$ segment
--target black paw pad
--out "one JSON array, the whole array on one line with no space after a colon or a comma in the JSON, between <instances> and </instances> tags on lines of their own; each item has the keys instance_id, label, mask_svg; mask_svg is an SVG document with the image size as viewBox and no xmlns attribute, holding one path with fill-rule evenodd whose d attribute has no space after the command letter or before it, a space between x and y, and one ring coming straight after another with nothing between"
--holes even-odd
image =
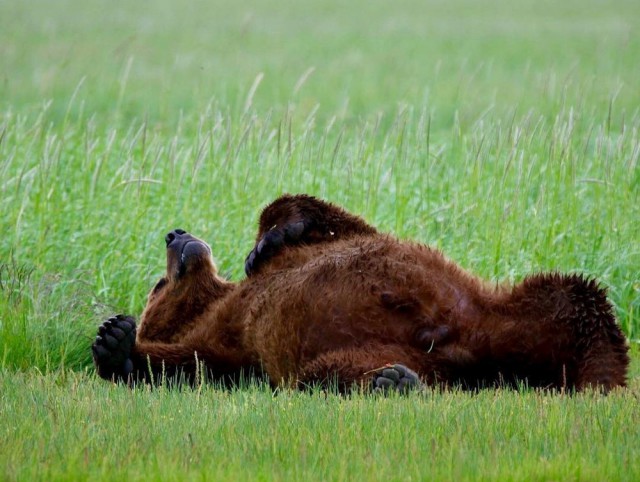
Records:
<instances>
[{"instance_id":1,"label":"black paw pad","mask_svg":"<svg viewBox=\"0 0 640 482\"><path fill-rule=\"evenodd\" d=\"M299 222L288 224L284 227L285 240L290 242L294 242L299 241L302 237L307 227L303 221L299 221Z\"/></svg>"},{"instance_id":2,"label":"black paw pad","mask_svg":"<svg viewBox=\"0 0 640 482\"><path fill-rule=\"evenodd\" d=\"M134 320L130 317L122 315L118 315L107 319L98 329L98 334L92 346L93 357L98 373L102 378L111 379L125 379L134 371L133 363L130 357L133 348L135 344L136 332L136 325Z\"/></svg>"},{"instance_id":3,"label":"black paw pad","mask_svg":"<svg viewBox=\"0 0 640 482\"><path fill-rule=\"evenodd\" d=\"M378 392L398 391L401 393L405 393L411 390L416 389L421 387L421 383L417 373L403 365L399 364L388 365L376 371L372 381L373 391Z\"/></svg>"},{"instance_id":4,"label":"black paw pad","mask_svg":"<svg viewBox=\"0 0 640 482\"><path fill-rule=\"evenodd\" d=\"M277 254L282 248L287 237L286 232L278 228L274 228L267 232L260 240L254 248L249 254L245 262L245 272L247 276L249 276L257 271L261 264L265 262Z\"/></svg>"},{"instance_id":5,"label":"black paw pad","mask_svg":"<svg viewBox=\"0 0 640 482\"><path fill-rule=\"evenodd\" d=\"M245 261L245 272L247 276L249 276L257 271L262 263L266 261L278 253L284 243L285 235L281 230L274 228L266 233L260 240L251 252L250 252Z\"/></svg>"},{"instance_id":6,"label":"black paw pad","mask_svg":"<svg viewBox=\"0 0 640 482\"><path fill-rule=\"evenodd\" d=\"M304 241L304 236L310 227L302 221L286 224L282 227L274 227L265 233L254 248L249 254L245 261L245 272L248 277L257 271L262 264L279 253L285 245L294 245L299 244Z\"/></svg>"},{"instance_id":7,"label":"black paw pad","mask_svg":"<svg viewBox=\"0 0 640 482\"><path fill-rule=\"evenodd\" d=\"M269 231L264 235L257 245L255 249L257 256L265 260L271 257L277 253L283 245L285 238L284 232L276 228Z\"/></svg>"}]
</instances>

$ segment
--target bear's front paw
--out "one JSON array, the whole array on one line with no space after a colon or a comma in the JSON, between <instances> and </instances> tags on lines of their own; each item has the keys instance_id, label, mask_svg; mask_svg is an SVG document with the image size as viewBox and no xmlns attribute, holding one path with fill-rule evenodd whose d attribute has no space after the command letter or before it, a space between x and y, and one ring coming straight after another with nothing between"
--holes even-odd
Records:
<instances>
[{"instance_id":1,"label":"bear's front paw","mask_svg":"<svg viewBox=\"0 0 640 482\"><path fill-rule=\"evenodd\" d=\"M304 222L298 222L287 224L282 227L275 226L265 233L247 257L245 263L245 274L249 276L257 272L262 264L279 253L286 244L296 244L300 241L305 230Z\"/></svg>"},{"instance_id":2,"label":"bear's front paw","mask_svg":"<svg viewBox=\"0 0 640 482\"><path fill-rule=\"evenodd\" d=\"M405 393L411 390L417 389L422 386L419 377L415 372L403 365L399 364L390 364L375 371L372 381L372 387L375 392L382 392L386 393L390 391L397 391L401 393Z\"/></svg>"},{"instance_id":3,"label":"bear's front paw","mask_svg":"<svg viewBox=\"0 0 640 482\"><path fill-rule=\"evenodd\" d=\"M136 335L136 324L133 318L125 315L117 315L110 318L101 325L98 330L98 334L92 346L93 359L99 376L105 379L117 381L120 380L126 380L133 371L134 367L130 355L135 343Z\"/></svg>"}]
</instances>

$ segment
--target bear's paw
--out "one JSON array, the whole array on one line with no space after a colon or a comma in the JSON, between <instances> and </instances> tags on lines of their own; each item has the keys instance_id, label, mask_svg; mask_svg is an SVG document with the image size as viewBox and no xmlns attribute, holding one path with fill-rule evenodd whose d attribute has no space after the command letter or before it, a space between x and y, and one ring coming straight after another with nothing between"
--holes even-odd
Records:
<instances>
[{"instance_id":1,"label":"bear's paw","mask_svg":"<svg viewBox=\"0 0 640 482\"><path fill-rule=\"evenodd\" d=\"M372 380L372 387L374 392L380 392L387 393L393 391L404 393L421 388L422 384L417 373L405 366L400 364L389 364L375 371Z\"/></svg>"},{"instance_id":2,"label":"bear's paw","mask_svg":"<svg viewBox=\"0 0 640 482\"><path fill-rule=\"evenodd\" d=\"M247 257L245 263L245 273L249 276L257 272L262 264L278 254L287 244L292 245L298 244L302 239L306 228L304 223L301 221L287 224L282 227L275 226L264 234Z\"/></svg>"},{"instance_id":3,"label":"bear's paw","mask_svg":"<svg viewBox=\"0 0 640 482\"><path fill-rule=\"evenodd\" d=\"M136 334L136 324L133 318L125 315L117 315L110 318L101 325L98 329L98 334L92 346L93 359L99 375L103 378L116 381L122 380L126 380L133 371L134 367L131 357L131 353L135 344Z\"/></svg>"}]
</instances>

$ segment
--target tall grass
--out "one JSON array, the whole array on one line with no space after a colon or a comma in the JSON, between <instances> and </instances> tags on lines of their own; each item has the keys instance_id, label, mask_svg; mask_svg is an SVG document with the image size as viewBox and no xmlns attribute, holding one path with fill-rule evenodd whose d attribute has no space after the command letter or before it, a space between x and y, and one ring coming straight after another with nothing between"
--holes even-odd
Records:
<instances>
[{"instance_id":1,"label":"tall grass","mask_svg":"<svg viewBox=\"0 0 640 482\"><path fill-rule=\"evenodd\" d=\"M640 147L637 129L625 125L617 135L607 133L605 121L579 118L575 111L560 112L552 122L532 112L512 117L506 125L488 114L465 128L456 122L451 131L441 135L430 130L430 113L407 108L393 115L386 125L380 115L352 127L336 120L322 125L312 115L298 122L290 111L281 119L263 118L253 111L234 119L211 107L189 125L179 123L175 135L168 137L147 124L134 121L124 129L97 128L90 118L85 124L65 125L63 131L46 121L46 112L31 126L20 118L5 119L1 149L4 159L1 207L12 229L9 243L3 246L5 284L19 284L21 289L4 289L3 358L9 366L82 366L89 363L87 341L100 317L112 311L140 312L147 290L163 270L162 234L179 225L211 241L221 271L238 280L242 274L242 259L251 246L259 209L281 192L308 192L347 206L384 230L435 245L469 269L493 280L517 280L528 272L544 270L581 271L598 277L609 289L623 328L633 338L637 332L638 287L635 266L640 265L640 253L631 241L639 239L637 191ZM31 274L20 283L22 271ZM634 127L637 118L627 120Z\"/></svg>"}]
</instances>

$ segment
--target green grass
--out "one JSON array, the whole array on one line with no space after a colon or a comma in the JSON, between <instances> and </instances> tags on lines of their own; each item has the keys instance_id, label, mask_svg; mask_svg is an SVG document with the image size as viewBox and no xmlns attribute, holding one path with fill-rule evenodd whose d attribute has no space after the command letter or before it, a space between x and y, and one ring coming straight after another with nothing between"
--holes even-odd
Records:
<instances>
[{"instance_id":1,"label":"green grass","mask_svg":"<svg viewBox=\"0 0 640 482\"><path fill-rule=\"evenodd\" d=\"M267 388L254 386L231 392L205 387L195 390L138 389L131 391L76 373L41 375L0 372L6 418L12 422L0 428L5 478L57 480L76 478L119 480L387 480L603 480L636 480L640 475L637 459L637 441L640 436L638 387L606 398L591 392L571 397L530 392L485 391L475 395L453 391L381 398L360 396L346 399L330 395L283 391L274 396Z\"/></svg>"},{"instance_id":2,"label":"green grass","mask_svg":"<svg viewBox=\"0 0 640 482\"><path fill-rule=\"evenodd\" d=\"M99 1L0 2L0 219L4 237L0 247L0 418L0 479L141 478L282 479L576 479L637 479L640 474L631 453L637 442L638 367L633 368L630 390L603 398L591 394L570 398L523 392L435 393L398 399L338 398L267 391L253 386L230 394L207 386L197 391L129 390L94 380L88 347L102 318L115 312L140 313L146 293L164 269L163 233L180 226L210 241L221 272L240 280L244 257L251 248L259 209L282 192L307 192L344 205L382 229L437 246L464 267L491 280L517 281L530 272L549 270L586 272L607 285L621 325L631 340L640 339L640 167L640 121L638 1L545 1L409 1L398 5L380 1L244 2Z\"/></svg>"}]
</instances>

